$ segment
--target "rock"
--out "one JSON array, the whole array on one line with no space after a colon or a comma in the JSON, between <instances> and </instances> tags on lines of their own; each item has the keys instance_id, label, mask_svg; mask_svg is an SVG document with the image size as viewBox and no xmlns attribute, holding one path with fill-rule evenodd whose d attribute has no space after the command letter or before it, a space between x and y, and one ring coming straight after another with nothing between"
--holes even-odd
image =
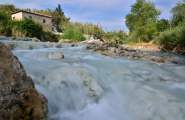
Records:
<instances>
[{"instance_id":1,"label":"rock","mask_svg":"<svg viewBox=\"0 0 185 120\"><path fill-rule=\"evenodd\" d=\"M153 61L154 62L161 63L165 63L166 62L166 58L164 57L151 56L150 58L149 56L149 60Z\"/></svg>"},{"instance_id":2,"label":"rock","mask_svg":"<svg viewBox=\"0 0 185 120\"><path fill-rule=\"evenodd\" d=\"M32 41L32 38L26 37L16 37L15 40L18 41Z\"/></svg>"},{"instance_id":3,"label":"rock","mask_svg":"<svg viewBox=\"0 0 185 120\"><path fill-rule=\"evenodd\" d=\"M178 58L172 58L174 59L170 60L171 63L179 65L184 65L185 64L185 60L181 58L182 59Z\"/></svg>"},{"instance_id":4,"label":"rock","mask_svg":"<svg viewBox=\"0 0 185 120\"><path fill-rule=\"evenodd\" d=\"M5 36L0 36L0 40L9 40L11 39Z\"/></svg>"},{"instance_id":5,"label":"rock","mask_svg":"<svg viewBox=\"0 0 185 120\"><path fill-rule=\"evenodd\" d=\"M71 44L71 47L73 47L77 46L77 44Z\"/></svg>"},{"instance_id":6,"label":"rock","mask_svg":"<svg viewBox=\"0 0 185 120\"><path fill-rule=\"evenodd\" d=\"M32 79L28 77L22 65L19 61L17 57L14 56L8 47L3 44L0 44L0 95L0 120L46 120L47 118L47 101L44 96L38 93L35 88Z\"/></svg>"},{"instance_id":7,"label":"rock","mask_svg":"<svg viewBox=\"0 0 185 120\"><path fill-rule=\"evenodd\" d=\"M100 40L98 39L91 39L86 41L85 42L85 43L90 44L99 44L99 45L104 43Z\"/></svg>"},{"instance_id":8,"label":"rock","mask_svg":"<svg viewBox=\"0 0 185 120\"><path fill-rule=\"evenodd\" d=\"M95 50L98 46L95 44L87 44L87 45L86 49L90 50L89 49Z\"/></svg>"},{"instance_id":9,"label":"rock","mask_svg":"<svg viewBox=\"0 0 185 120\"><path fill-rule=\"evenodd\" d=\"M48 58L51 59L64 59L64 54L61 52L52 52L48 54Z\"/></svg>"},{"instance_id":10,"label":"rock","mask_svg":"<svg viewBox=\"0 0 185 120\"><path fill-rule=\"evenodd\" d=\"M36 42L40 42L40 40L39 39L34 37L35 38L31 38L32 40L30 41Z\"/></svg>"},{"instance_id":11,"label":"rock","mask_svg":"<svg viewBox=\"0 0 185 120\"><path fill-rule=\"evenodd\" d=\"M58 45L57 43L55 47L58 48L62 48L62 44L60 43L58 43Z\"/></svg>"},{"instance_id":12,"label":"rock","mask_svg":"<svg viewBox=\"0 0 185 120\"><path fill-rule=\"evenodd\" d=\"M117 49L115 47L111 47L109 48L110 52L115 53L117 53Z\"/></svg>"},{"instance_id":13,"label":"rock","mask_svg":"<svg viewBox=\"0 0 185 120\"><path fill-rule=\"evenodd\" d=\"M4 45L5 45L12 50L14 50L16 48L16 44L12 43L4 43Z\"/></svg>"},{"instance_id":14,"label":"rock","mask_svg":"<svg viewBox=\"0 0 185 120\"><path fill-rule=\"evenodd\" d=\"M157 51L156 52L144 51L137 49L130 48L126 46L116 45L115 46L107 43L100 44L90 43L92 44L87 44L87 49L90 49L95 51L103 55L110 56L124 56L130 59L139 60L137 59L145 60L157 63L170 63L168 62L175 64L182 65L180 64L185 64L185 60L183 59L175 58L171 55L166 55L164 56L160 54L163 54Z\"/></svg>"},{"instance_id":15,"label":"rock","mask_svg":"<svg viewBox=\"0 0 185 120\"><path fill-rule=\"evenodd\" d=\"M12 40L19 41L27 41L40 42L42 40L37 39L39 38L33 37L35 38L25 37L11 37Z\"/></svg>"}]
</instances>

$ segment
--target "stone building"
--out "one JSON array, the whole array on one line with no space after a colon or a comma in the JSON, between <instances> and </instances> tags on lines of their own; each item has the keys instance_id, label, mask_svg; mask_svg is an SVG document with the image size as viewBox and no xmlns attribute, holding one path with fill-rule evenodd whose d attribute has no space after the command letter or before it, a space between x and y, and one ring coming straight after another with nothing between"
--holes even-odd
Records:
<instances>
[{"instance_id":1,"label":"stone building","mask_svg":"<svg viewBox=\"0 0 185 120\"><path fill-rule=\"evenodd\" d=\"M43 26L44 30L47 31L53 31L54 29L53 20L51 16L41 14L35 13L30 12L21 10L22 11L18 11L14 13L11 15L12 19L13 20L17 20L19 21L25 19L25 18L30 19L31 19L35 22Z\"/></svg>"}]
</instances>

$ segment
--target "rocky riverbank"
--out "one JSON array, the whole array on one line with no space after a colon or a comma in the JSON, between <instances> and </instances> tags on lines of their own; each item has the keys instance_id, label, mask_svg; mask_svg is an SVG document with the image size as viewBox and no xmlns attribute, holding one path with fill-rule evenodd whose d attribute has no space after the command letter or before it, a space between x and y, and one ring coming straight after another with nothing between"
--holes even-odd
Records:
<instances>
[{"instance_id":1,"label":"rocky riverbank","mask_svg":"<svg viewBox=\"0 0 185 120\"><path fill-rule=\"evenodd\" d=\"M158 51L147 51L135 48L132 48L127 46L123 46L119 45L113 46L107 43L93 42L87 44L87 49L92 50L99 53L103 54L103 55L115 57L118 56L126 57L130 59L139 60L145 60L158 63L166 63L181 64L185 64L185 60L180 57L176 57L178 56L171 53L164 52Z\"/></svg>"},{"instance_id":2,"label":"rocky riverbank","mask_svg":"<svg viewBox=\"0 0 185 120\"><path fill-rule=\"evenodd\" d=\"M47 101L44 96L43 96L37 92L34 86L34 84L31 78L27 76L27 75L22 65L17 58L12 53L8 47L1 43L0 44L0 119L3 120L46 120L47 118Z\"/></svg>"}]
</instances>

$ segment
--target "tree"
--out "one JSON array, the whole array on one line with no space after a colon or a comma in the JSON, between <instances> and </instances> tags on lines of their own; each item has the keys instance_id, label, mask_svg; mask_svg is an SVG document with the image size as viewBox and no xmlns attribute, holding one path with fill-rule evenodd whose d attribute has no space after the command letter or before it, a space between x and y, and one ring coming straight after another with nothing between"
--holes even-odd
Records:
<instances>
[{"instance_id":1,"label":"tree","mask_svg":"<svg viewBox=\"0 0 185 120\"><path fill-rule=\"evenodd\" d=\"M132 38L135 39L147 41L153 38L155 34L157 31L157 21L160 14L160 12L159 10L155 8L154 4L145 0L137 0L135 4L131 7L131 11L126 17L126 24L129 29L132 35L133 33L136 38Z\"/></svg>"},{"instance_id":2,"label":"tree","mask_svg":"<svg viewBox=\"0 0 185 120\"><path fill-rule=\"evenodd\" d=\"M9 15L13 12L17 11L18 9L14 7L16 6L9 4L8 5L4 4L5 5L0 5L0 11Z\"/></svg>"},{"instance_id":3,"label":"tree","mask_svg":"<svg viewBox=\"0 0 185 120\"><path fill-rule=\"evenodd\" d=\"M58 4L57 8L55 10L52 15L53 15L53 21L55 26L58 32L59 30L59 32L62 31L63 31L62 25L63 26L68 23L70 19L66 17L62 9L60 4Z\"/></svg>"},{"instance_id":4,"label":"tree","mask_svg":"<svg viewBox=\"0 0 185 120\"><path fill-rule=\"evenodd\" d=\"M177 3L177 5L173 8L171 12L172 12L172 24L174 27L178 25L183 22L185 22L185 0L182 2Z\"/></svg>"},{"instance_id":5,"label":"tree","mask_svg":"<svg viewBox=\"0 0 185 120\"><path fill-rule=\"evenodd\" d=\"M168 20L164 19L160 19L159 21L158 19L157 26L158 32L162 32L170 28L170 24Z\"/></svg>"},{"instance_id":6,"label":"tree","mask_svg":"<svg viewBox=\"0 0 185 120\"><path fill-rule=\"evenodd\" d=\"M12 22L10 18L6 13L2 12L0 12L0 34L3 35L9 35L7 36L11 35L11 28Z\"/></svg>"},{"instance_id":7,"label":"tree","mask_svg":"<svg viewBox=\"0 0 185 120\"><path fill-rule=\"evenodd\" d=\"M171 29L167 30L166 30L163 32L161 32L158 38L159 40L159 42L163 49L168 50L173 50L173 51L185 54L185 13L184 15L185 11L185 0L182 2L177 3L177 5L173 8L172 9L172 20L171 25L172 25Z\"/></svg>"}]
</instances>

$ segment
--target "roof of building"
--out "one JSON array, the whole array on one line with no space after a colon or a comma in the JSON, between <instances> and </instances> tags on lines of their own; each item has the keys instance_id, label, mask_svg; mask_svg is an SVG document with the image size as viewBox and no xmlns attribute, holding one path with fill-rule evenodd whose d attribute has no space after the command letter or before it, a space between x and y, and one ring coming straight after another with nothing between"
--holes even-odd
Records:
<instances>
[{"instance_id":1,"label":"roof of building","mask_svg":"<svg viewBox=\"0 0 185 120\"><path fill-rule=\"evenodd\" d=\"M28 11L21 10L17 11L11 14L13 15L14 14L18 14L16 13L22 12L31 14L40 16L45 17L52 18L52 16L42 14L38 13L29 12L29 11Z\"/></svg>"}]
</instances>

